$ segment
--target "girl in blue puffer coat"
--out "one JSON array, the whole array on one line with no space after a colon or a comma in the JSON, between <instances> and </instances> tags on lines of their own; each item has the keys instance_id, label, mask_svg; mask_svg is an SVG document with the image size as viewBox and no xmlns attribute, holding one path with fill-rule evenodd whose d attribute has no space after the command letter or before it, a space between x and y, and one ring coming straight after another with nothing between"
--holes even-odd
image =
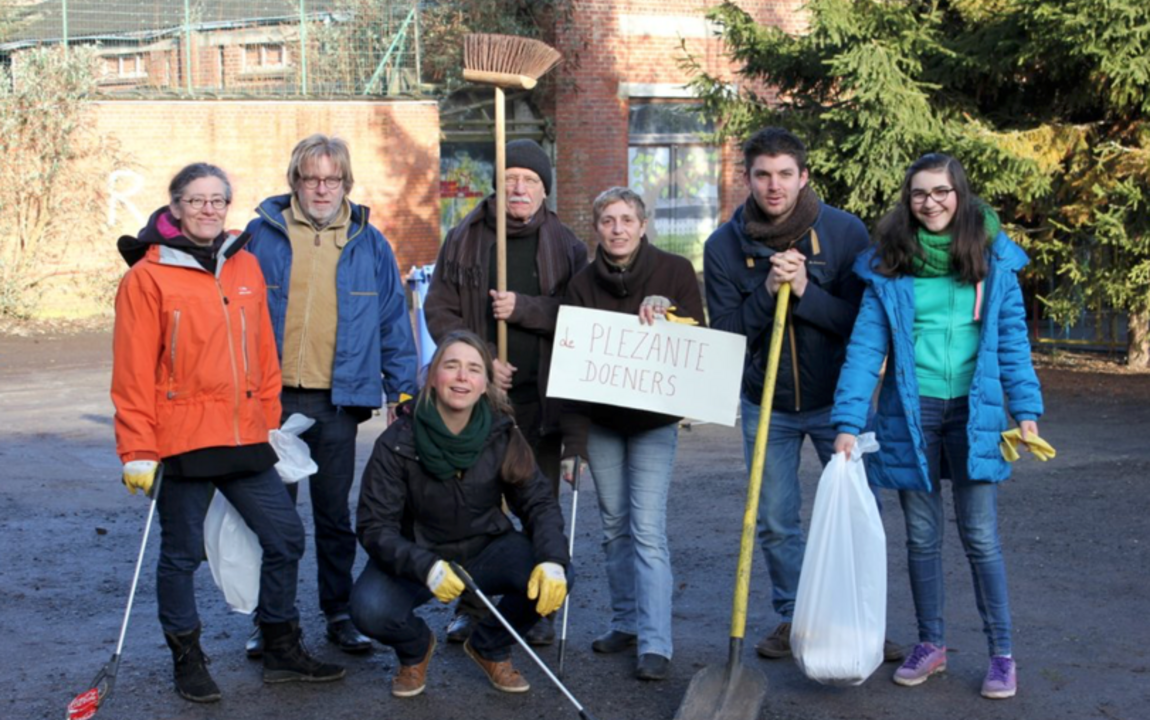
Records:
<instances>
[{"instance_id":1,"label":"girl in blue puffer coat","mask_svg":"<svg viewBox=\"0 0 1150 720\"><path fill-rule=\"evenodd\" d=\"M1031 360L1018 272L1027 262L1026 254L1001 231L997 215L972 194L959 161L935 152L914 161L904 177L899 204L878 223L874 247L859 256L854 270L868 283L836 392L832 421L838 432L834 450L850 454L858 434L867 425L870 402L885 361L887 365L872 426L882 449L867 458L868 479L876 486L897 489L905 517L910 578L920 641L893 677L897 684L915 687L946 668L943 600L942 538L945 524L940 479L950 478L959 534L971 566L977 603L989 644L990 666L981 688L984 698L1012 698L1017 688L1005 567L997 527L997 486L1011 471L998 446L1012 415L1024 437L1038 434L1036 421L1043 409L1040 387Z\"/></svg>"}]
</instances>

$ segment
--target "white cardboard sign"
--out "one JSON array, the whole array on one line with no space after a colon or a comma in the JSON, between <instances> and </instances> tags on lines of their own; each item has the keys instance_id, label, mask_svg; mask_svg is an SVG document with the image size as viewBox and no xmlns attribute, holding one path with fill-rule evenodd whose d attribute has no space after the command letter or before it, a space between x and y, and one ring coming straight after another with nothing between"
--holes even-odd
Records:
<instances>
[{"instance_id":1,"label":"white cardboard sign","mask_svg":"<svg viewBox=\"0 0 1150 720\"><path fill-rule=\"evenodd\" d=\"M736 420L746 340L742 335L660 320L653 326L641 324L637 315L567 306L559 310L548 382L548 396L640 409L733 426Z\"/></svg>"}]
</instances>

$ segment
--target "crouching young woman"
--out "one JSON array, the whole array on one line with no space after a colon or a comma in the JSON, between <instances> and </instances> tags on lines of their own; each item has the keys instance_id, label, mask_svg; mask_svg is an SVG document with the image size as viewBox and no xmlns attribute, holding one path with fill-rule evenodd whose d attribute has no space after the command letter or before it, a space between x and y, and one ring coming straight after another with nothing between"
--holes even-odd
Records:
<instances>
[{"instance_id":1,"label":"crouching young woman","mask_svg":"<svg viewBox=\"0 0 1150 720\"><path fill-rule=\"evenodd\" d=\"M510 404L493 381L493 360L483 341L468 331L457 331L444 338L430 364L427 383L415 400L400 406L399 417L377 440L363 478L357 516L357 534L370 559L352 590L351 617L361 632L394 649L401 664L391 686L395 697L414 697L425 690L427 670L436 645L435 634L413 611L433 597L447 604L462 594L465 585L447 563L452 560L462 566L485 594L502 597L497 609L521 635L559 607L566 596L568 555L561 510L517 425ZM494 616L482 620L463 648L498 690L517 694L529 690L529 683L511 664L513 638ZM503 498L522 523L523 532L516 530L502 508Z\"/></svg>"}]
</instances>

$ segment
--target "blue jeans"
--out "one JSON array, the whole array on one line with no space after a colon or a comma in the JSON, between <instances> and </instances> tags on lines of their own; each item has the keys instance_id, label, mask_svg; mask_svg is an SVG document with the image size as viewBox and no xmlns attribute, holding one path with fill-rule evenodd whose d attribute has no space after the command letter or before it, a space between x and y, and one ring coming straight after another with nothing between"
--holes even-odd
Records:
<instances>
[{"instance_id":1,"label":"blue jeans","mask_svg":"<svg viewBox=\"0 0 1150 720\"><path fill-rule=\"evenodd\" d=\"M969 407L967 397L949 400L921 397L920 401L922 424L933 491L900 491L899 495L905 516L911 588L916 610L920 641L945 646L944 609L944 576L942 566L942 547L945 524L943 502L940 488L941 460L944 451L950 471L953 498L959 536L971 567L976 600L992 656L1012 653L1011 624L1006 575L997 524L997 484L970 479L967 472Z\"/></svg>"},{"instance_id":2,"label":"blue jeans","mask_svg":"<svg viewBox=\"0 0 1150 720\"><path fill-rule=\"evenodd\" d=\"M260 618L263 622L276 623L297 620L298 612L295 607L299 560L304 552L305 540L303 526L281 479L273 468L258 474L221 481L209 479L168 477L162 485L157 503L161 532L161 549L157 569L157 595L160 623L166 633L185 634L200 626L195 600L194 575L204 558L204 521L214 490L218 489L237 510L258 538L262 549L259 594Z\"/></svg>"},{"instance_id":3,"label":"blue jeans","mask_svg":"<svg viewBox=\"0 0 1150 720\"><path fill-rule=\"evenodd\" d=\"M317 561L317 579L320 607L329 618L347 614L352 584L352 572L357 550L357 539L352 529L349 496L354 481L356 438L358 422L362 418L332 404L330 390L311 390L285 387L282 392L283 419L298 412L317 421L301 436L308 446L319 470L307 480L312 507ZM298 495L298 484L288 485L293 503Z\"/></svg>"},{"instance_id":4,"label":"blue jeans","mask_svg":"<svg viewBox=\"0 0 1150 720\"><path fill-rule=\"evenodd\" d=\"M597 490L612 607L611 629L638 635L638 652L672 657L671 613L673 581L666 527L666 511L678 435L678 425L673 423L655 429L630 435L624 435L594 424L590 428L587 441L588 461Z\"/></svg>"},{"instance_id":5,"label":"blue jeans","mask_svg":"<svg viewBox=\"0 0 1150 720\"><path fill-rule=\"evenodd\" d=\"M373 561L369 561L354 586L351 598L351 618L360 632L394 649L402 665L416 665L426 654L432 635L425 621L415 615L414 610L434 597L423 582L389 574ZM520 635L526 633L540 618L535 609L536 602L527 598L527 586L536 562L532 542L520 532L508 532L497 537L472 559L461 564L488 598L502 594L496 608ZM495 661L506 660L515 641L494 616L487 614L478 624L470 640L472 648L483 658Z\"/></svg>"},{"instance_id":6,"label":"blue jeans","mask_svg":"<svg viewBox=\"0 0 1150 720\"><path fill-rule=\"evenodd\" d=\"M758 537L765 556L772 585L772 606L783 621L791 622L805 548L805 542L800 515L802 504L801 487L798 475L803 439L809 436L824 467L832 456L836 433L830 422L831 406L821 409L796 413L772 411L758 513ZM752 463L755 438L761 414L760 403L741 396L741 411L745 461L749 473Z\"/></svg>"}]
</instances>

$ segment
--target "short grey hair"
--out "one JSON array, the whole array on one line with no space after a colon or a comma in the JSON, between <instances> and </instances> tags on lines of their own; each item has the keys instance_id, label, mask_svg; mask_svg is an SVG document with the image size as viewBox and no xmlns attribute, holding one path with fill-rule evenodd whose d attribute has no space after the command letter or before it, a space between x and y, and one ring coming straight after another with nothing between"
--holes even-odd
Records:
<instances>
[{"instance_id":1,"label":"short grey hair","mask_svg":"<svg viewBox=\"0 0 1150 720\"><path fill-rule=\"evenodd\" d=\"M625 202L634 210L640 222L645 222L647 218L646 206L641 196L629 188L617 186L608 189L599 194L594 201L592 206L593 216L593 223L597 225L605 208L616 202Z\"/></svg>"},{"instance_id":2,"label":"short grey hair","mask_svg":"<svg viewBox=\"0 0 1150 720\"><path fill-rule=\"evenodd\" d=\"M225 199L228 204L232 203L233 193L232 188L226 173L220 167L204 162L198 162L187 165L174 176L169 185L170 204L175 205L180 201L188 185L197 180L208 177L214 177L219 179L223 182Z\"/></svg>"},{"instance_id":3,"label":"short grey hair","mask_svg":"<svg viewBox=\"0 0 1150 720\"><path fill-rule=\"evenodd\" d=\"M343 139L316 133L300 141L293 150L287 174L288 184L294 193L297 188L297 184L302 176L302 168L304 164L325 156L329 158L339 171L343 180L344 192L349 194L354 184L349 147Z\"/></svg>"}]
</instances>

